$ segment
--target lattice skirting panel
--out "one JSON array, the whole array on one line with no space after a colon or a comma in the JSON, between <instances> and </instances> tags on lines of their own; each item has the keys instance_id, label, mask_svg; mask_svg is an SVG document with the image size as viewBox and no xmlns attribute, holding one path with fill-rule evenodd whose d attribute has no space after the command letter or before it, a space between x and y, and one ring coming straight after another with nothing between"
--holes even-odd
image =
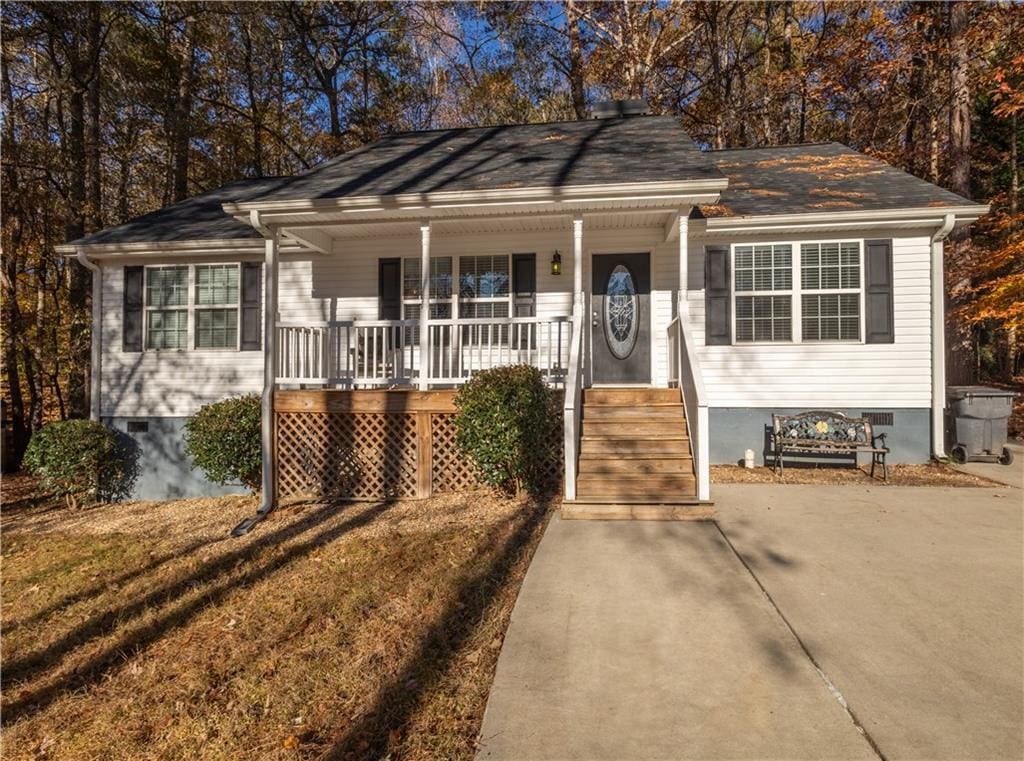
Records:
<instances>
[{"instance_id":1,"label":"lattice skirting panel","mask_svg":"<svg viewBox=\"0 0 1024 761\"><path fill-rule=\"evenodd\" d=\"M455 492L479 487L472 463L462 457L457 447L451 396L403 398L397 395L410 392L362 392L354 405L351 397L319 396L354 392L279 392L275 401L277 483L277 498L305 497L331 499L425 498L433 492ZM545 485L552 490L560 488L563 472L561 430L553 431L546 460ZM347 411L355 405L381 411Z\"/></svg>"}]
</instances>

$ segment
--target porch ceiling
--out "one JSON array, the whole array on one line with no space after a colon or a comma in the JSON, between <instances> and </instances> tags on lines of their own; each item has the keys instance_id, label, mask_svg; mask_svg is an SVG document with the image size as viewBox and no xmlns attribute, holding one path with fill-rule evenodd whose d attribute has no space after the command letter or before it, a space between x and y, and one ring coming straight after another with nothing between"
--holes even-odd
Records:
<instances>
[{"instance_id":1,"label":"porch ceiling","mask_svg":"<svg viewBox=\"0 0 1024 761\"><path fill-rule=\"evenodd\" d=\"M570 231L572 215L560 214L536 214L483 218L453 218L432 220L431 225L435 235L443 236L449 235L524 233ZM364 222L321 226L314 229L336 240L354 240L385 237L419 236L419 220L384 220L377 222ZM676 210L649 210L615 213L584 214L585 230L608 230L642 228L663 228ZM294 230L301 234L303 227L286 227L285 231Z\"/></svg>"}]
</instances>

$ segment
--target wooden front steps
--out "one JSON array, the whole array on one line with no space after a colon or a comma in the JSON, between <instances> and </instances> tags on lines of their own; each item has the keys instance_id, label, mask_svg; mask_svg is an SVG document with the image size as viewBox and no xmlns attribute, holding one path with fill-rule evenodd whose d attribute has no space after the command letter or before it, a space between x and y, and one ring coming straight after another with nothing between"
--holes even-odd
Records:
<instances>
[{"instance_id":1,"label":"wooden front steps","mask_svg":"<svg viewBox=\"0 0 1024 761\"><path fill-rule=\"evenodd\" d=\"M696 482L684 408L677 389L633 388L593 388L584 391L576 500L562 504L562 517L573 519L706 520L714 516L713 508L696 498Z\"/></svg>"}]
</instances>

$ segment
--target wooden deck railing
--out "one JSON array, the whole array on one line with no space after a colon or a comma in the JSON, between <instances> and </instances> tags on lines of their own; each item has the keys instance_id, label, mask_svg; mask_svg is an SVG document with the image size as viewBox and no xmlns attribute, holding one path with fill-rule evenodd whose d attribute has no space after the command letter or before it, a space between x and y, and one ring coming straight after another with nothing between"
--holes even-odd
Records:
<instances>
[{"instance_id":1,"label":"wooden deck railing","mask_svg":"<svg viewBox=\"0 0 1024 761\"><path fill-rule=\"evenodd\" d=\"M426 363L421 362L420 323L415 320L387 321L278 322L277 384L289 386L351 387L391 387L417 385L425 365L428 386L441 387L461 384L483 369L521 363L537 367L551 385L564 385L568 367L572 327L569 317L547 318L494 318L431 320L427 323L428 355Z\"/></svg>"}]
</instances>

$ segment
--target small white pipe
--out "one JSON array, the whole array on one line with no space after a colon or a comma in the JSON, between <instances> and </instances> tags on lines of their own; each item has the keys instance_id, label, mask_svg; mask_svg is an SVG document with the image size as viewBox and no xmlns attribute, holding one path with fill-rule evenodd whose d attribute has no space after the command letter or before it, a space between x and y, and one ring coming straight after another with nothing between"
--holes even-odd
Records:
<instances>
[{"instance_id":1,"label":"small white pipe","mask_svg":"<svg viewBox=\"0 0 1024 761\"><path fill-rule=\"evenodd\" d=\"M945 458L945 391L946 377L945 354L945 286L944 281L943 242L954 228L955 222L955 214L947 213L931 238L931 308L932 398L931 408L932 418L932 451L935 458Z\"/></svg>"},{"instance_id":2,"label":"small white pipe","mask_svg":"<svg viewBox=\"0 0 1024 761\"><path fill-rule=\"evenodd\" d=\"M90 380L90 419L96 421L100 420L102 353L101 345L102 337L102 270L96 263L90 260L83 248L77 248L76 257L80 264L88 269L92 274L91 335Z\"/></svg>"}]
</instances>

